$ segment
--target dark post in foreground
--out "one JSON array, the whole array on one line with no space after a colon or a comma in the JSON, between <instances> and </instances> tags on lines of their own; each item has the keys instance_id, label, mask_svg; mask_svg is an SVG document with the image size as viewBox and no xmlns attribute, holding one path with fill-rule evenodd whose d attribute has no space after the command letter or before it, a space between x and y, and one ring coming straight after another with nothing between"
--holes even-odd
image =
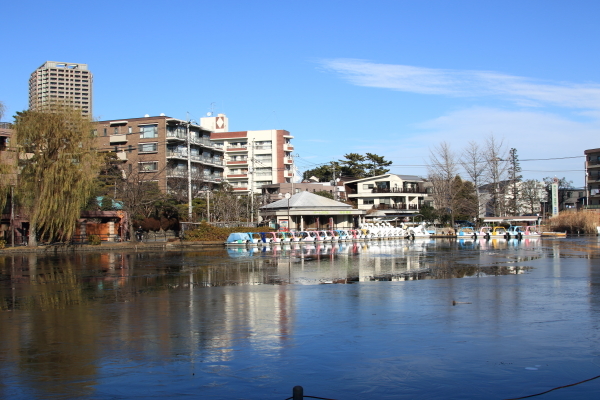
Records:
<instances>
[{"instance_id":1,"label":"dark post in foreground","mask_svg":"<svg viewBox=\"0 0 600 400\"><path fill-rule=\"evenodd\" d=\"M303 387L301 386L295 386L293 389L293 395L292 399L295 400L301 400L304 398L303 393Z\"/></svg>"}]
</instances>

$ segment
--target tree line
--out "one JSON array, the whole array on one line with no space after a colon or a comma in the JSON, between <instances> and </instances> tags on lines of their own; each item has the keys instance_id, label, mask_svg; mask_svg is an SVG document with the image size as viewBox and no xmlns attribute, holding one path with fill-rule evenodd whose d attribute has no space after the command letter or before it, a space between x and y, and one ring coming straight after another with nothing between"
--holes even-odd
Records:
<instances>
[{"instance_id":1,"label":"tree line","mask_svg":"<svg viewBox=\"0 0 600 400\"><path fill-rule=\"evenodd\" d=\"M508 148L502 140L490 135L482 145L472 140L459 154L453 150L448 142L443 142L430 150L427 179L432 183L434 206L437 218L453 223L457 219L473 221L481 215L504 216L540 212L540 203L548 201L551 184L555 178L545 177L542 182L531 179L523 180L522 172L516 148ZM561 203L567 198L567 189L572 188L572 182L563 178L558 181L561 192Z\"/></svg>"},{"instance_id":2,"label":"tree line","mask_svg":"<svg viewBox=\"0 0 600 400\"><path fill-rule=\"evenodd\" d=\"M371 176L376 176L388 173L390 170L388 167L393 163L381 156L371 153L367 153L363 155L356 153L349 153L344 155L344 159L332 162L307 170L303 174L303 180L307 181L314 177L320 182L327 182L335 179L342 178L359 179Z\"/></svg>"}]
</instances>

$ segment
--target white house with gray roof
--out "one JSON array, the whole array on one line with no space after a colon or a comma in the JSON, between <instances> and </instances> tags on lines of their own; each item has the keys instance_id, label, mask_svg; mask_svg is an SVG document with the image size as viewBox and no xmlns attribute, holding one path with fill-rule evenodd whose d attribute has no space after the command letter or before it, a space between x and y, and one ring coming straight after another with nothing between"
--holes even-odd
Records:
<instances>
[{"instance_id":1,"label":"white house with gray roof","mask_svg":"<svg viewBox=\"0 0 600 400\"><path fill-rule=\"evenodd\" d=\"M345 183L348 198L356 204L358 209L363 210L369 210L373 209L382 211L385 215L394 216L405 216L413 214L418 214L420 209L424 205L428 205L433 206L433 199L431 193L431 184L418 176L408 175L386 174L382 175L349 181Z\"/></svg>"},{"instance_id":2,"label":"white house with gray roof","mask_svg":"<svg viewBox=\"0 0 600 400\"><path fill-rule=\"evenodd\" d=\"M276 224L278 228L287 228L298 231L313 229L319 230L338 229L348 229L357 226L360 218L367 213L363 210L353 209L351 205L311 193L307 191L303 191L292 196L288 199L284 198L260 208L260 214L263 219L271 221L271 225Z\"/></svg>"}]
</instances>

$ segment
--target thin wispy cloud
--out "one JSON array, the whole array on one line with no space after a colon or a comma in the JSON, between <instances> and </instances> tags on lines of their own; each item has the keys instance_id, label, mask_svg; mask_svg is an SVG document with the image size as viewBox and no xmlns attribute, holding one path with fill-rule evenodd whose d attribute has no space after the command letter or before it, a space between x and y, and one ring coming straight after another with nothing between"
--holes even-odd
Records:
<instances>
[{"instance_id":1,"label":"thin wispy cloud","mask_svg":"<svg viewBox=\"0 0 600 400\"><path fill-rule=\"evenodd\" d=\"M522 106L542 106L547 105L592 110L600 110L600 84L583 84L559 82L547 82L529 78L508 75L490 71L435 69L404 65L384 64L355 59L330 59L319 62L325 69L336 73L354 85L361 86L382 88L413 93L459 97L472 97L493 96L502 98Z\"/></svg>"}]
</instances>

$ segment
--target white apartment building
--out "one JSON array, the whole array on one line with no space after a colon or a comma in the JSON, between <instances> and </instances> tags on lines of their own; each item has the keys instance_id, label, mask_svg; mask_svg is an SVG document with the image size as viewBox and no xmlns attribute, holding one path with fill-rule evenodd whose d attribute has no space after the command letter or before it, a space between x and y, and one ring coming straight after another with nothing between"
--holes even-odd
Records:
<instances>
[{"instance_id":1,"label":"white apartment building","mask_svg":"<svg viewBox=\"0 0 600 400\"><path fill-rule=\"evenodd\" d=\"M383 175L345 182L347 194L348 198L356 203L358 209L363 210L376 209L382 211L382 214L391 216L417 214L423 205L433 206L433 199L431 193L431 184L418 176L406 175L387 174Z\"/></svg>"},{"instance_id":2,"label":"white apartment building","mask_svg":"<svg viewBox=\"0 0 600 400\"><path fill-rule=\"evenodd\" d=\"M224 179L232 186L234 191L246 194L252 192L260 195L262 186L280 183L291 183L294 176L292 152L294 148L291 142L293 138L287 130L265 130L228 132L228 119L223 113L216 116L201 118L201 128L211 131L211 141L216 149L221 149L225 152L224 173Z\"/></svg>"},{"instance_id":3,"label":"white apartment building","mask_svg":"<svg viewBox=\"0 0 600 400\"><path fill-rule=\"evenodd\" d=\"M81 110L82 115L92 117L92 111L93 77L86 64L47 61L32 73L29 80L29 109L34 110L43 108L43 106L54 101L70 103Z\"/></svg>"}]
</instances>

